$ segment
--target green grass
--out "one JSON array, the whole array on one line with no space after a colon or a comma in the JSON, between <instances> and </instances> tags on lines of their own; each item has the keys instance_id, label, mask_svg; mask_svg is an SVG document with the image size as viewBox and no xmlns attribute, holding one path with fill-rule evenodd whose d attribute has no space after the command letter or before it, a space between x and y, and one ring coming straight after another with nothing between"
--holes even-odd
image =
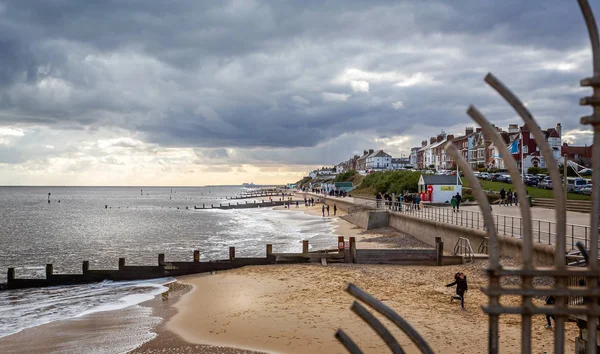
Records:
<instances>
[{"instance_id":1,"label":"green grass","mask_svg":"<svg viewBox=\"0 0 600 354\"><path fill-rule=\"evenodd\" d=\"M512 184L508 184L506 183L489 181L479 179L480 183L485 191L493 190L494 191L499 191L503 186L507 191L510 187L514 192L515 189ZM553 199L552 190L546 189L542 189L528 186L526 187L528 191L530 196L534 198L546 198ZM580 194L572 193L567 193L567 200L591 200L590 196ZM462 177L463 186L468 187L468 182Z\"/></svg>"}]
</instances>

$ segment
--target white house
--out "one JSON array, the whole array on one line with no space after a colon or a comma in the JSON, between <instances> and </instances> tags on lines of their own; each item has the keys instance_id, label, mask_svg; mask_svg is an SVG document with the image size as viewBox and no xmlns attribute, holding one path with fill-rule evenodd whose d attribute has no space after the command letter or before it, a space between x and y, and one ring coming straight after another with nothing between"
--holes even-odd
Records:
<instances>
[{"instance_id":1,"label":"white house","mask_svg":"<svg viewBox=\"0 0 600 354\"><path fill-rule=\"evenodd\" d=\"M379 150L374 153L369 155L366 159L366 170L379 169L392 169L392 159L391 155L387 154L383 150Z\"/></svg>"},{"instance_id":2,"label":"white house","mask_svg":"<svg viewBox=\"0 0 600 354\"><path fill-rule=\"evenodd\" d=\"M407 156L407 158L401 157L403 158L393 158L391 159L391 163L392 169L396 170L400 169L404 169L406 166L410 165L410 160Z\"/></svg>"},{"instance_id":3,"label":"white house","mask_svg":"<svg viewBox=\"0 0 600 354\"><path fill-rule=\"evenodd\" d=\"M418 183L419 193L423 193L430 194L432 203L449 203L453 196L459 193L462 197L462 182L457 176L437 175L421 175Z\"/></svg>"}]
</instances>

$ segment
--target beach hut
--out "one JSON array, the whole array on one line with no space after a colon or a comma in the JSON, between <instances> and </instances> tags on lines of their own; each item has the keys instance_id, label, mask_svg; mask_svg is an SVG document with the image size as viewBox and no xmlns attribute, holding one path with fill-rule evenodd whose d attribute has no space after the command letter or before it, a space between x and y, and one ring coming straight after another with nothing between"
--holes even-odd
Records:
<instances>
[{"instance_id":1,"label":"beach hut","mask_svg":"<svg viewBox=\"0 0 600 354\"><path fill-rule=\"evenodd\" d=\"M421 195L425 194L424 199L422 196L423 201L434 203L449 203L453 195L459 193L462 197L462 185L461 180L457 176L439 175L421 175L418 184L418 190Z\"/></svg>"}]
</instances>

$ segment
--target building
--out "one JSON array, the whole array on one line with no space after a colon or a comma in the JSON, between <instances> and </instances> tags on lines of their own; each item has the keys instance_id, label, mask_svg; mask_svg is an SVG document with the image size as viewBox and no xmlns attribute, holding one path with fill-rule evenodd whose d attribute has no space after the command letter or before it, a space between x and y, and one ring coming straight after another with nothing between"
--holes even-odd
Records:
<instances>
[{"instance_id":1,"label":"building","mask_svg":"<svg viewBox=\"0 0 600 354\"><path fill-rule=\"evenodd\" d=\"M410 166L410 158L408 157L402 157L400 158L392 158L391 161L391 168L395 170L402 169L407 168L405 167Z\"/></svg>"},{"instance_id":2,"label":"building","mask_svg":"<svg viewBox=\"0 0 600 354\"><path fill-rule=\"evenodd\" d=\"M417 166L418 168L418 151L419 151L421 147L412 147L411 150L409 158L409 165L416 168Z\"/></svg>"},{"instance_id":3,"label":"building","mask_svg":"<svg viewBox=\"0 0 600 354\"><path fill-rule=\"evenodd\" d=\"M591 169L592 163L592 156L593 144L589 146L585 145L586 146L571 146L564 142L561 148L561 154L562 156L566 155L569 160L586 167Z\"/></svg>"},{"instance_id":4,"label":"building","mask_svg":"<svg viewBox=\"0 0 600 354\"><path fill-rule=\"evenodd\" d=\"M356 160L356 170L359 171L363 171L367 169L366 164L367 157L371 154L375 153L374 152L373 148L369 150L365 150L363 151L363 155Z\"/></svg>"},{"instance_id":5,"label":"building","mask_svg":"<svg viewBox=\"0 0 600 354\"><path fill-rule=\"evenodd\" d=\"M530 167L535 167L546 168L546 163L543 156L541 154L538 145L529 129L525 125L519 128L521 134L516 134L511 137L509 148L517 162L518 167L526 170ZM553 152L554 159L559 160L561 157L561 152L562 148L561 143L561 125L559 122L555 128L550 128L543 131L546 141L550 146ZM523 161L521 161L521 145L522 149Z\"/></svg>"},{"instance_id":6,"label":"building","mask_svg":"<svg viewBox=\"0 0 600 354\"><path fill-rule=\"evenodd\" d=\"M385 169L392 169L392 159L391 155L387 154L382 150L377 150L379 151L369 154L366 158L366 170Z\"/></svg>"},{"instance_id":7,"label":"building","mask_svg":"<svg viewBox=\"0 0 600 354\"><path fill-rule=\"evenodd\" d=\"M436 175L421 175L418 184L419 193L423 193L427 194L426 199L433 203L449 203L453 196L459 193L462 197L462 183L458 176Z\"/></svg>"}]
</instances>

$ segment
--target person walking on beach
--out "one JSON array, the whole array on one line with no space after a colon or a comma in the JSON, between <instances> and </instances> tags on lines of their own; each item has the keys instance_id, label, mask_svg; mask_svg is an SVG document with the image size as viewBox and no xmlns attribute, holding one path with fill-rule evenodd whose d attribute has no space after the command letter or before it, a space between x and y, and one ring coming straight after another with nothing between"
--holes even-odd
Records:
<instances>
[{"instance_id":1,"label":"person walking on beach","mask_svg":"<svg viewBox=\"0 0 600 354\"><path fill-rule=\"evenodd\" d=\"M335 203L334 203L333 207L334 215L335 216L337 212L337 207Z\"/></svg>"},{"instance_id":2,"label":"person walking on beach","mask_svg":"<svg viewBox=\"0 0 600 354\"><path fill-rule=\"evenodd\" d=\"M461 195L457 192L456 197L455 195L456 201L456 208L457 212L459 212L460 204L462 200L462 199Z\"/></svg>"},{"instance_id":3,"label":"person walking on beach","mask_svg":"<svg viewBox=\"0 0 600 354\"><path fill-rule=\"evenodd\" d=\"M465 274L461 272L459 272L454 275L455 281L451 283L446 285L446 287L450 287L456 285L456 296L452 296L451 299L451 303L455 299L460 300L461 302L461 307L463 311L465 310L464 301L464 295L468 288L467 282L467 278Z\"/></svg>"},{"instance_id":4,"label":"person walking on beach","mask_svg":"<svg viewBox=\"0 0 600 354\"><path fill-rule=\"evenodd\" d=\"M323 205L322 208L322 215L324 218L325 214L325 205Z\"/></svg>"},{"instance_id":5,"label":"person walking on beach","mask_svg":"<svg viewBox=\"0 0 600 354\"><path fill-rule=\"evenodd\" d=\"M299 203L300 202L296 201L296 208L299 208Z\"/></svg>"},{"instance_id":6,"label":"person walking on beach","mask_svg":"<svg viewBox=\"0 0 600 354\"><path fill-rule=\"evenodd\" d=\"M328 204L326 208L327 212L327 216L331 215L330 214L330 208Z\"/></svg>"},{"instance_id":7,"label":"person walking on beach","mask_svg":"<svg viewBox=\"0 0 600 354\"><path fill-rule=\"evenodd\" d=\"M450 202L453 209L453 212L456 212L457 201L456 196L452 196L452 197Z\"/></svg>"},{"instance_id":8,"label":"person walking on beach","mask_svg":"<svg viewBox=\"0 0 600 354\"><path fill-rule=\"evenodd\" d=\"M506 192L504 188L505 187L502 187L499 193L500 195L500 200L501 198L500 205L501 205L505 204Z\"/></svg>"},{"instance_id":9,"label":"person walking on beach","mask_svg":"<svg viewBox=\"0 0 600 354\"><path fill-rule=\"evenodd\" d=\"M551 318L555 320L555 316L553 315L549 315L547 314L546 316L547 324L545 328L548 329L552 329L552 327ZM555 299L554 296L550 296L546 298L545 303L547 305L552 305L555 303Z\"/></svg>"}]
</instances>

